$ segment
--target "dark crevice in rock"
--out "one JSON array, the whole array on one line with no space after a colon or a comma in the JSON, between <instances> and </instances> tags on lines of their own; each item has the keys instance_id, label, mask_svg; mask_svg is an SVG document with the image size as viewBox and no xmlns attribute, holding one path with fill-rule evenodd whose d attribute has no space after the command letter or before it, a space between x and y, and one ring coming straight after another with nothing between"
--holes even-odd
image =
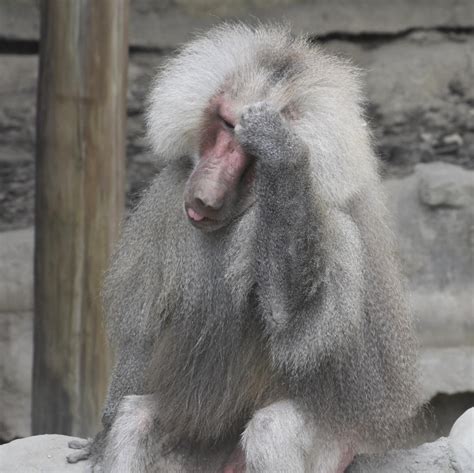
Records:
<instances>
[{"instance_id":1,"label":"dark crevice in rock","mask_svg":"<svg viewBox=\"0 0 474 473\"><path fill-rule=\"evenodd\" d=\"M35 40L12 39L8 38L0 37L0 54L21 55L34 55L38 54L39 50L39 42Z\"/></svg>"},{"instance_id":2,"label":"dark crevice in rock","mask_svg":"<svg viewBox=\"0 0 474 473\"><path fill-rule=\"evenodd\" d=\"M375 45L389 42L406 37L414 33L421 32L436 32L449 35L474 35L474 26L437 26L433 27L413 27L398 31L388 32L365 31L357 32L334 31L321 35L310 36L310 40L315 42L324 43L337 40L368 45ZM30 55L39 53L39 41L32 39L14 39L0 36L0 54ZM130 54L140 53L141 54L169 54L175 48L164 48L152 45L135 45L129 47Z\"/></svg>"},{"instance_id":3,"label":"dark crevice in rock","mask_svg":"<svg viewBox=\"0 0 474 473\"><path fill-rule=\"evenodd\" d=\"M39 40L21 39L14 39L2 37L0 35L0 55L37 55L39 52ZM143 53L148 54L157 54L162 55L171 53L174 49L170 48L162 48L157 46L145 45L129 45L129 52L131 55L136 53L139 54Z\"/></svg>"},{"instance_id":4,"label":"dark crevice in rock","mask_svg":"<svg viewBox=\"0 0 474 473\"><path fill-rule=\"evenodd\" d=\"M411 35L420 32L426 33L435 32L450 35L474 35L474 26L465 27L445 26L437 26L435 27L413 27L398 31L390 32L379 32L371 31L351 32L335 31L320 35L315 35L310 37L311 41L321 43L325 43L336 40L368 45L374 45L391 42Z\"/></svg>"},{"instance_id":5,"label":"dark crevice in rock","mask_svg":"<svg viewBox=\"0 0 474 473\"><path fill-rule=\"evenodd\" d=\"M156 46L148 45L129 45L129 55L138 54L152 54L167 55L172 53L176 48L164 48Z\"/></svg>"}]
</instances>

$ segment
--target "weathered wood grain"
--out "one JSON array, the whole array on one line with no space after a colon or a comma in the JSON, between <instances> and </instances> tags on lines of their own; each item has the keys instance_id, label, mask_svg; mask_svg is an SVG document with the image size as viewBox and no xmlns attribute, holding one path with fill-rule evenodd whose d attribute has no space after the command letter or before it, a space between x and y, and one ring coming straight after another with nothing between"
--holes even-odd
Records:
<instances>
[{"instance_id":1,"label":"weathered wood grain","mask_svg":"<svg viewBox=\"0 0 474 473\"><path fill-rule=\"evenodd\" d=\"M37 115L36 234L35 243L35 308L33 402L33 432L88 436L97 429L110 366L110 356L106 347L101 311L100 286L118 230L122 212L124 195L126 88L128 48L128 0L44 0L41 7L41 36Z\"/></svg>"}]
</instances>

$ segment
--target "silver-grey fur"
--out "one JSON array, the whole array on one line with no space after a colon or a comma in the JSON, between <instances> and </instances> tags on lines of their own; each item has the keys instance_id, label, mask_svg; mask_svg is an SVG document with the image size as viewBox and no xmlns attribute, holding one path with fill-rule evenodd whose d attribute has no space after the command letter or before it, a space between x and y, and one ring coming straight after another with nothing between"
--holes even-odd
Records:
<instances>
[{"instance_id":1,"label":"silver-grey fur","mask_svg":"<svg viewBox=\"0 0 474 473\"><path fill-rule=\"evenodd\" d=\"M105 285L105 303L109 331L117 356L104 415L104 431L91 447L94 457L105 473L158 472L219 472L241 436L248 472L335 472L340 454L348 445L357 452L383 448L403 432L417 408L413 330L407 307L367 126L363 116L358 72L344 61L329 56L303 38L293 36L283 27L224 26L209 32L187 46L164 66L153 88L148 115L149 136L161 170L126 225ZM255 203L222 229L207 234L191 226L183 210L183 189L198 154L200 122L209 100L223 87L232 95L240 118L234 133L246 151L256 157Z\"/></svg>"}]
</instances>

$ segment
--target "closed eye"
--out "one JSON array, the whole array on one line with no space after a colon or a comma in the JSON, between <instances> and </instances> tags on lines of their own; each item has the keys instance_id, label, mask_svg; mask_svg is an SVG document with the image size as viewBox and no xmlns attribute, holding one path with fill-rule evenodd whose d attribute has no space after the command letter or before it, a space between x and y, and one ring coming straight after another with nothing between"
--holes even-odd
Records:
<instances>
[{"instance_id":1,"label":"closed eye","mask_svg":"<svg viewBox=\"0 0 474 473\"><path fill-rule=\"evenodd\" d=\"M231 130L233 130L235 129L235 125L228 121L224 118L222 116L218 117L220 118L225 127Z\"/></svg>"}]
</instances>

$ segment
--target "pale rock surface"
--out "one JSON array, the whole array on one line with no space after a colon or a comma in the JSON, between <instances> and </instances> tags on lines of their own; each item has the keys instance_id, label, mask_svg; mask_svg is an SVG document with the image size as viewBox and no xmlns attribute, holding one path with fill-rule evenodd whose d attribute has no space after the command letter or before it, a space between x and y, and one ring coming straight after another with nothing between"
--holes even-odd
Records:
<instances>
[{"instance_id":1,"label":"pale rock surface","mask_svg":"<svg viewBox=\"0 0 474 473\"><path fill-rule=\"evenodd\" d=\"M474 242L472 230L474 219L473 195L474 191L474 172L446 163L416 164L414 173L402 179L390 179L385 182L390 210L395 219L395 231L399 244L403 270L408 278L413 307L418 323L418 330L423 348L452 348L471 347L474 336L473 297L474 291L472 273L474 265ZM452 187L457 182L456 189Z\"/></svg>"},{"instance_id":2,"label":"pale rock surface","mask_svg":"<svg viewBox=\"0 0 474 473\"><path fill-rule=\"evenodd\" d=\"M474 473L474 407L465 412L455 423L449 436L431 443L427 443L413 449L392 451L380 456L369 456L365 455L358 457L346 473ZM70 451L67 446L72 437L68 437L60 435L42 435L15 441L0 447L0 472L5 473L89 473L89 466L87 462L68 464L65 459Z\"/></svg>"},{"instance_id":3,"label":"pale rock surface","mask_svg":"<svg viewBox=\"0 0 474 473\"><path fill-rule=\"evenodd\" d=\"M32 313L28 311L0 313L0 439L6 441L19 437L24 437L31 434L31 401L33 334Z\"/></svg>"},{"instance_id":4,"label":"pale rock surface","mask_svg":"<svg viewBox=\"0 0 474 473\"><path fill-rule=\"evenodd\" d=\"M87 462L72 464L67 463L66 456L70 451L67 444L74 438L61 435L41 435L13 441L0 447L0 473L90 473L90 468Z\"/></svg>"},{"instance_id":5,"label":"pale rock surface","mask_svg":"<svg viewBox=\"0 0 474 473\"><path fill-rule=\"evenodd\" d=\"M467 411L456 421L451 430L449 436L452 448L454 452L456 461L460 468L461 472L474 472L474 408L472 408Z\"/></svg>"},{"instance_id":6,"label":"pale rock surface","mask_svg":"<svg viewBox=\"0 0 474 473\"><path fill-rule=\"evenodd\" d=\"M33 338L32 310L33 304L33 231L29 230L24 230L0 233L0 439L6 440L30 435L32 358Z\"/></svg>"},{"instance_id":7,"label":"pale rock surface","mask_svg":"<svg viewBox=\"0 0 474 473\"><path fill-rule=\"evenodd\" d=\"M441 162L435 162L428 166L420 164L416 166L416 171L419 176L419 196L422 203L430 207L437 207L444 206L457 208L474 206L474 174L456 166Z\"/></svg>"},{"instance_id":8,"label":"pale rock surface","mask_svg":"<svg viewBox=\"0 0 474 473\"><path fill-rule=\"evenodd\" d=\"M434 442L426 443L411 450L397 450L389 452L381 456L360 456L349 469L347 473L474 473L474 408L470 408L455 423L448 437L443 437Z\"/></svg>"},{"instance_id":9,"label":"pale rock surface","mask_svg":"<svg viewBox=\"0 0 474 473\"><path fill-rule=\"evenodd\" d=\"M474 392L474 346L461 346L459 347L431 347L422 349L420 353L420 365L422 394L424 399L428 400L439 393L452 394L467 392Z\"/></svg>"},{"instance_id":10,"label":"pale rock surface","mask_svg":"<svg viewBox=\"0 0 474 473\"><path fill-rule=\"evenodd\" d=\"M448 439L443 437L434 442L421 445L415 449L403 451L393 451L379 457L362 456L355 461L353 465L349 468L347 473L459 473L463 472L455 467L452 448Z\"/></svg>"},{"instance_id":11,"label":"pale rock surface","mask_svg":"<svg viewBox=\"0 0 474 473\"><path fill-rule=\"evenodd\" d=\"M30 311L33 306L33 234L30 228L23 230L0 233L0 313L5 312Z\"/></svg>"}]
</instances>

